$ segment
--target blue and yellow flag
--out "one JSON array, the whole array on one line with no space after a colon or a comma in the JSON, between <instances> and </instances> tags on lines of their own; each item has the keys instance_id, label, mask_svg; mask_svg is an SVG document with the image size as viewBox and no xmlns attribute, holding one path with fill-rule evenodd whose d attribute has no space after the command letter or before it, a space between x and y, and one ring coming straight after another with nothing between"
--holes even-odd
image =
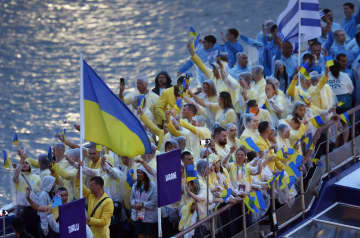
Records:
<instances>
[{"instance_id":1,"label":"blue and yellow flag","mask_svg":"<svg viewBox=\"0 0 360 238\"><path fill-rule=\"evenodd\" d=\"M249 211L253 212L254 213L260 212L259 211L256 205L255 204L255 197L252 197L251 195L247 195L249 196L246 196L243 200Z\"/></svg>"},{"instance_id":2,"label":"blue and yellow flag","mask_svg":"<svg viewBox=\"0 0 360 238\"><path fill-rule=\"evenodd\" d=\"M192 38L193 38L194 42L194 47L196 48L199 42L200 36L200 34L196 33L195 29L192 27L190 27L189 32L189 37Z\"/></svg>"},{"instance_id":3,"label":"blue and yellow flag","mask_svg":"<svg viewBox=\"0 0 360 238\"><path fill-rule=\"evenodd\" d=\"M144 108L145 104L145 95L142 94L138 96L137 101L137 107Z\"/></svg>"},{"instance_id":4,"label":"blue and yellow flag","mask_svg":"<svg viewBox=\"0 0 360 238\"><path fill-rule=\"evenodd\" d=\"M307 133L309 134L306 134L302 141L305 143L305 149L306 151L310 150L314 148L313 141L313 137L311 132Z\"/></svg>"},{"instance_id":5,"label":"blue and yellow flag","mask_svg":"<svg viewBox=\"0 0 360 238\"><path fill-rule=\"evenodd\" d=\"M197 172L195 169L194 165L187 165L186 168L186 182L188 182L198 179Z\"/></svg>"},{"instance_id":6,"label":"blue and yellow flag","mask_svg":"<svg viewBox=\"0 0 360 238\"><path fill-rule=\"evenodd\" d=\"M273 112L272 108L271 108L268 100L266 99L265 103L263 104L262 109L266 109L267 110L271 113Z\"/></svg>"},{"instance_id":7,"label":"blue and yellow flag","mask_svg":"<svg viewBox=\"0 0 360 238\"><path fill-rule=\"evenodd\" d=\"M325 123L320 115L316 116L314 118L310 119L310 122L318 129L323 126L325 125Z\"/></svg>"},{"instance_id":8,"label":"blue and yellow flag","mask_svg":"<svg viewBox=\"0 0 360 238\"><path fill-rule=\"evenodd\" d=\"M307 80L310 79L309 72L310 72L310 68L308 63L307 61L303 64L302 65L299 71L299 72L304 75L304 76Z\"/></svg>"},{"instance_id":9,"label":"blue and yellow flag","mask_svg":"<svg viewBox=\"0 0 360 238\"><path fill-rule=\"evenodd\" d=\"M232 189L230 188L226 189L223 189L220 194L220 198L221 198L225 201L223 202L227 202L230 197L232 193Z\"/></svg>"},{"instance_id":10,"label":"blue and yellow flag","mask_svg":"<svg viewBox=\"0 0 360 238\"><path fill-rule=\"evenodd\" d=\"M241 145L242 145L247 149L251 151L260 152L260 150L258 146L256 144L252 139L253 138L249 137L247 138L239 143L241 143Z\"/></svg>"},{"instance_id":11,"label":"blue and yellow flag","mask_svg":"<svg viewBox=\"0 0 360 238\"><path fill-rule=\"evenodd\" d=\"M142 125L138 119L128 108L111 90L89 65L83 60L83 97L85 132L85 139L92 142L103 145L121 156L127 156L132 158L138 155L147 154L151 154L151 145L148 137Z\"/></svg>"},{"instance_id":12,"label":"blue and yellow flag","mask_svg":"<svg viewBox=\"0 0 360 238\"><path fill-rule=\"evenodd\" d=\"M3 157L4 163L3 168L10 168L11 166L11 159L9 158L8 157L6 150L1 151L3 152Z\"/></svg>"},{"instance_id":13,"label":"blue and yellow flag","mask_svg":"<svg viewBox=\"0 0 360 238\"><path fill-rule=\"evenodd\" d=\"M134 170L133 169L129 169L126 176L126 186L130 191L134 183L135 182L133 178L134 172Z\"/></svg>"},{"instance_id":14,"label":"blue and yellow flag","mask_svg":"<svg viewBox=\"0 0 360 238\"><path fill-rule=\"evenodd\" d=\"M180 98L179 97L176 101L176 103L174 107L178 112L181 110L182 104L182 99Z\"/></svg>"},{"instance_id":15,"label":"blue and yellow flag","mask_svg":"<svg viewBox=\"0 0 360 238\"><path fill-rule=\"evenodd\" d=\"M340 117L341 119L345 124L350 125L351 124L349 114L346 112L342 113L344 114L340 114Z\"/></svg>"},{"instance_id":16,"label":"blue and yellow flag","mask_svg":"<svg viewBox=\"0 0 360 238\"><path fill-rule=\"evenodd\" d=\"M326 67L330 67L334 65L334 61L331 56L327 56L325 57Z\"/></svg>"},{"instance_id":17,"label":"blue and yellow flag","mask_svg":"<svg viewBox=\"0 0 360 238\"><path fill-rule=\"evenodd\" d=\"M279 179L284 172L283 171L279 171L275 173L275 174L271 179L267 181L268 187L271 188L274 182L278 180L279 180Z\"/></svg>"},{"instance_id":18,"label":"blue and yellow flag","mask_svg":"<svg viewBox=\"0 0 360 238\"><path fill-rule=\"evenodd\" d=\"M13 143L12 141L13 145L18 145L18 141L19 143L18 138L18 136L16 132L13 137Z\"/></svg>"}]
</instances>

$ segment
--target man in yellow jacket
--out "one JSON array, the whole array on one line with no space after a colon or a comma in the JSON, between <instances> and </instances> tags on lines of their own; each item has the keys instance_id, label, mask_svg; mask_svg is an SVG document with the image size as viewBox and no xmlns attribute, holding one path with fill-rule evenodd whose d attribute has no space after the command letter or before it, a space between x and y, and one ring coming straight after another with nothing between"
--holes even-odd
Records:
<instances>
[{"instance_id":1,"label":"man in yellow jacket","mask_svg":"<svg viewBox=\"0 0 360 238\"><path fill-rule=\"evenodd\" d=\"M89 188L83 185L83 195L87 200L88 205L86 221L90 228L93 234L93 238L110 238L110 232L109 228L114 209L114 205L112 200L104 191L104 180L99 176L95 176L90 179ZM79 190L79 177L76 182L76 186Z\"/></svg>"}]
</instances>

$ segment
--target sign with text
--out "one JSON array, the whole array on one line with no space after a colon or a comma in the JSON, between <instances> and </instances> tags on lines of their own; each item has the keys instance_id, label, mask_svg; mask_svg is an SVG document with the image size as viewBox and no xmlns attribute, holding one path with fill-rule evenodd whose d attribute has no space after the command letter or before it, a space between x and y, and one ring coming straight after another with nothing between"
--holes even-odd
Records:
<instances>
[{"instance_id":1,"label":"sign with text","mask_svg":"<svg viewBox=\"0 0 360 238\"><path fill-rule=\"evenodd\" d=\"M176 202L181 199L181 150L176 150L161 154L157 156L157 187L158 203L158 207L165 206Z\"/></svg>"},{"instance_id":2,"label":"sign with text","mask_svg":"<svg viewBox=\"0 0 360 238\"><path fill-rule=\"evenodd\" d=\"M85 200L84 198L59 206L59 224L60 238L86 238L86 225L85 204Z\"/></svg>"}]
</instances>

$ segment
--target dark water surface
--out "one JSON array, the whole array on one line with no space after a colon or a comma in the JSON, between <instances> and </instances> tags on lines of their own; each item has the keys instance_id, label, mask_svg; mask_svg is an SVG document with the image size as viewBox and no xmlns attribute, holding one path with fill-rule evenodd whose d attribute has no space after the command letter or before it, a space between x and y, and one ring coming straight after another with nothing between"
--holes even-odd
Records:
<instances>
[{"instance_id":1,"label":"dark water surface","mask_svg":"<svg viewBox=\"0 0 360 238\"><path fill-rule=\"evenodd\" d=\"M178 68L187 58L186 45L188 27L192 26L203 35L215 34L220 42L220 32L234 26L243 34L255 37L265 19L275 19L287 4L287 0L242 0L222 1L202 0L164 1L154 0L88 1L34 0L28 1L0 0L0 90L0 149L7 149L14 162L16 149L11 143L14 130L18 132L20 142L31 156L46 152L49 144L55 142L54 134L59 129L65 126L69 138L76 140L79 136L71 128L70 124L79 121L79 57L81 52L88 62L116 93L118 89L118 80L120 76L129 78L128 86L133 86L134 79L140 75L153 79L156 73L162 70L167 70L173 78ZM10 171L0 170L0 205L10 201ZM343 0L321 0L321 6L333 9L336 21L340 22L343 17L342 8ZM69 121L65 125L64 120Z\"/></svg>"}]
</instances>

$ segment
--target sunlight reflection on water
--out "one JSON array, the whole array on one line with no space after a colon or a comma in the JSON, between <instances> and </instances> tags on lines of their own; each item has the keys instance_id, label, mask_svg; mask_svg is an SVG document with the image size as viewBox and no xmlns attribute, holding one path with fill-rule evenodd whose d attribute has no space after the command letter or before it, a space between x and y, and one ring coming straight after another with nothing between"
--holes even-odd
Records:
<instances>
[{"instance_id":1,"label":"sunlight reflection on water","mask_svg":"<svg viewBox=\"0 0 360 238\"><path fill-rule=\"evenodd\" d=\"M20 142L26 147L29 154L34 157L41 152L47 151L48 145L55 142L54 133L64 125L68 132L67 137L76 140L78 136L71 127L71 124L79 120L79 57L81 52L89 63L116 93L118 89L118 78L122 76L129 79L128 85L133 86L135 77L142 74L152 80L156 73L165 69L174 77L179 66L187 60L186 45L188 28L193 25L202 35L215 34L220 41L220 31L236 26L244 35L255 36L265 18L275 19L286 4L286 0L259 1L245 0L221 1L195 0L178 1L132 0L111 1L99 0L77 2L62 0L55 1L45 0L1 0L0 5L0 79L2 92L0 96L1 111L0 116L0 146L7 149L10 156L15 160L15 148L10 145L14 131L18 132ZM335 10L335 19L342 17L341 9L336 7L342 6L342 1L324 1L320 2ZM0 186L0 204L9 201L9 186L4 182L5 186ZM1 181L6 181L8 173L0 172ZM69 120L69 124L63 125L63 119Z\"/></svg>"}]
</instances>

